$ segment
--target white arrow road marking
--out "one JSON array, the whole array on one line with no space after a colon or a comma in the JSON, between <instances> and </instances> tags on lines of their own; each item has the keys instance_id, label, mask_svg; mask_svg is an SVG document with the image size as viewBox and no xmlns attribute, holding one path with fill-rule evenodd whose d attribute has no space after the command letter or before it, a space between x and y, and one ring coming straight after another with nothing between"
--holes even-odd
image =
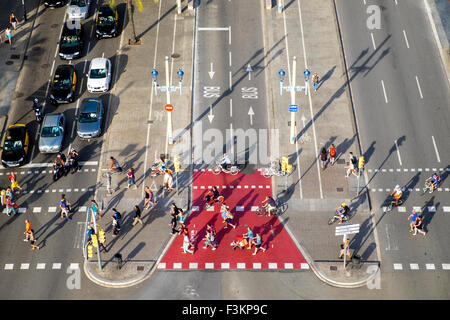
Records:
<instances>
[{"instance_id":1,"label":"white arrow road marking","mask_svg":"<svg viewBox=\"0 0 450 320\"><path fill-rule=\"evenodd\" d=\"M210 114L208 116L209 121L211 124L214 117L214 115L212 113L212 105L210 105Z\"/></svg>"},{"instance_id":2,"label":"white arrow road marking","mask_svg":"<svg viewBox=\"0 0 450 320\"><path fill-rule=\"evenodd\" d=\"M210 64L211 68L210 67L211 71L209 73L208 71L210 78L211 79L212 79L215 73L213 70L213 63Z\"/></svg>"},{"instance_id":3,"label":"white arrow road marking","mask_svg":"<svg viewBox=\"0 0 450 320\"><path fill-rule=\"evenodd\" d=\"M251 73L253 70L250 64L248 64L246 71L247 73L248 71L249 76L249 80L251 80Z\"/></svg>"},{"instance_id":4,"label":"white arrow road marking","mask_svg":"<svg viewBox=\"0 0 450 320\"><path fill-rule=\"evenodd\" d=\"M250 117L250 122L252 126L253 124L253 118L254 112L251 106L250 107L248 114Z\"/></svg>"}]
</instances>

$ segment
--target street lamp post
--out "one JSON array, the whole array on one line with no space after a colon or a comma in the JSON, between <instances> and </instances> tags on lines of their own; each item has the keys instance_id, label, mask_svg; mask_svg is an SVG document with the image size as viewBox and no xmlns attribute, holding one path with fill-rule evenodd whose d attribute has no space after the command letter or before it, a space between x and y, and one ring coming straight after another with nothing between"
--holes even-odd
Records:
<instances>
[{"instance_id":1,"label":"street lamp post","mask_svg":"<svg viewBox=\"0 0 450 320\"><path fill-rule=\"evenodd\" d=\"M155 91L155 95L157 95L158 90L165 91L166 93L166 104L170 106L170 92L173 91L179 90L181 96L182 94L182 84L184 73L181 69L178 69L177 74L179 81L179 86L170 86L169 62L169 58L167 55L165 58L166 86L159 86L157 79L159 72L155 69L152 70L153 85ZM168 144L174 144L173 138L172 117L172 111L168 111L167 118L167 126Z\"/></svg>"},{"instance_id":2,"label":"street lamp post","mask_svg":"<svg viewBox=\"0 0 450 320\"><path fill-rule=\"evenodd\" d=\"M132 45L139 45L141 44L141 40L136 37L135 27L134 20L133 10L134 6L132 2L132 0L127 0L128 15L129 15L131 21L133 38L131 39L129 39L129 44Z\"/></svg>"}]
</instances>

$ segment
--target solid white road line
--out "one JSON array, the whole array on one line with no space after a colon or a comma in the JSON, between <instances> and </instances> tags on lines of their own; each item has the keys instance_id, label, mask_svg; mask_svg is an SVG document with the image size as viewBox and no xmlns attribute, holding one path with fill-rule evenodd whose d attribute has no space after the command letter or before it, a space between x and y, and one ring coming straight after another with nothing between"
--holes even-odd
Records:
<instances>
[{"instance_id":1,"label":"solid white road line","mask_svg":"<svg viewBox=\"0 0 450 320\"><path fill-rule=\"evenodd\" d=\"M396 149L400 165L401 167L402 165L402 163L400 154L399 149L397 142L397 140L393 141L395 142Z\"/></svg>"},{"instance_id":2,"label":"solid white road line","mask_svg":"<svg viewBox=\"0 0 450 320\"><path fill-rule=\"evenodd\" d=\"M384 82L385 81L381 80L381 83L385 99L386 105L388 102L388 101L385 87Z\"/></svg>"},{"instance_id":3,"label":"solid white road line","mask_svg":"<svg viewBox=\"0 0 450 320\"><path fill-rule=\"evenodd\" d=\"M436 155L438 162L441 162L439 154L435 140L434 136L432 136L433 145L435 150ZM435 169L434 171L436 171Z\"/></svg>"},{"instance_id":4,"label":"solid white road line","mask_svg":"<svg viewBox=\"0 0 450 320\"><path fill-rule=\"evenodd\" d=\"M404 30L403 29L403 33L407 48L409 49L410 47L409 48L409 43L406 35L406 31Z\"/></svg>"},{"instance_id":5,"label":"solid white road line","mask_svg":"<svg viewBox=\"0 0 450 320\"><path fill-rule=\"evenodd\" d=\"M232 104L232 100L230 97L230 117L233 117L233 111Z\"/></svg>"},{"instance_id":6,"label":"solid white road line","mask_svg":"<svg viewBox=\"0 0 450 320\"><path fill-rule=\"evenodd\" d=\"M418 76L415 76L416 82L419 92L421 99L423 99L423 93L422 95L421 85L420 87Z\"/></svg>"},{"instance_id":7,"label":"solid white road line","mask_svg":"<svg viewBox=\"0 0 450 320\"><path fill-rule=\"evenodd\" d=\"M374 50L376 50L376 46L374 38L373 33L371 33L371 38Z\"/></svg>"}]
</instances>

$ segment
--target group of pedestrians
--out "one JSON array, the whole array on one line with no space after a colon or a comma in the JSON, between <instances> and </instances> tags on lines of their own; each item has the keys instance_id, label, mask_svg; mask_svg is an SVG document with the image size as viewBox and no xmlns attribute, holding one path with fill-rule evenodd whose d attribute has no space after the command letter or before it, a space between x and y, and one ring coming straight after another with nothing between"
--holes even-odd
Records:
<instances>
[{"instance_id":1,"label":"group of pedestrians","mask_svg":"<svg viewBox=\"0 0 450 320\"><path fill-rule=\"evenodd\" d=\"M328 150L324 147L323 147L319 156L320 161L322 169L324 170L327 166L329 161L329 163L333 166L336 160L336 148L334 144L330 144L332 145L328 148Z\"/></svg>"},{"instance_id":2,"label":"group of pedestrians","mask_svg":"<svg viewBox=\"0 0 450 320\"><path fill-rule=\"evenodd\" d=\"M12 30L16 30L17 29L18 19L14 13L11 13L10 18L10 22L9 20L10 25L6 27L5 32L5 41L9 43L9 44L12 49ZM4 42L3 41L1 34L0 35L0 43Z\"/></svg>"},{"instance_id":3,"label":"group of pedestrians","mask_svg":"<svg viewBox=\"0 0 450 320\"><path fill-rule=\"evenodd\" d=\"M6 207L6 215L9 216L17 214L18 206L15 201L15 192L23 190L22 189L22 188L19 184L16 177L15 173L11 170L9 177L10 187L9 185L6 189L2 189L0 192L1 205Z\"/></svg>"},{"instance_id":4,"label":"group of pedestrians","mask_svg":"<svg viewBox=\"0 0 450 320\"><path fill-rule=\"evenodd\" d=\"M427 232L423 231L423 223L422 216L417 214L416 210L414 208L411 213L408 217L408 220L412 220L410 222L410 232L414 232L413 235L416 235L417 233L418 232L424 235L425 237L426 233Z\"/></svg>"}]
</instances>

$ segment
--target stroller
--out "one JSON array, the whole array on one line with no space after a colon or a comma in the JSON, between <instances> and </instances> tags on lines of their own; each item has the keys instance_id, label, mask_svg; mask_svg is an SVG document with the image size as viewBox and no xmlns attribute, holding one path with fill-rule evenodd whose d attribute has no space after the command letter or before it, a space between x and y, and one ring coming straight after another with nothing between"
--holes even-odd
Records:
<instances>
[{"instance_id":1,"label":"stroller","mask_svg":"<svg viewBox=\"0 0 450 320\"><path fill-rule=\"evenodd\" d=\"M230 244L230 245L234 251L237 248L244 249L244 247L248 245L248 242L246 238L243 238L245 237L241 235L236 238L236 240L232 241Z\"/></svg>"}]
</instances>

